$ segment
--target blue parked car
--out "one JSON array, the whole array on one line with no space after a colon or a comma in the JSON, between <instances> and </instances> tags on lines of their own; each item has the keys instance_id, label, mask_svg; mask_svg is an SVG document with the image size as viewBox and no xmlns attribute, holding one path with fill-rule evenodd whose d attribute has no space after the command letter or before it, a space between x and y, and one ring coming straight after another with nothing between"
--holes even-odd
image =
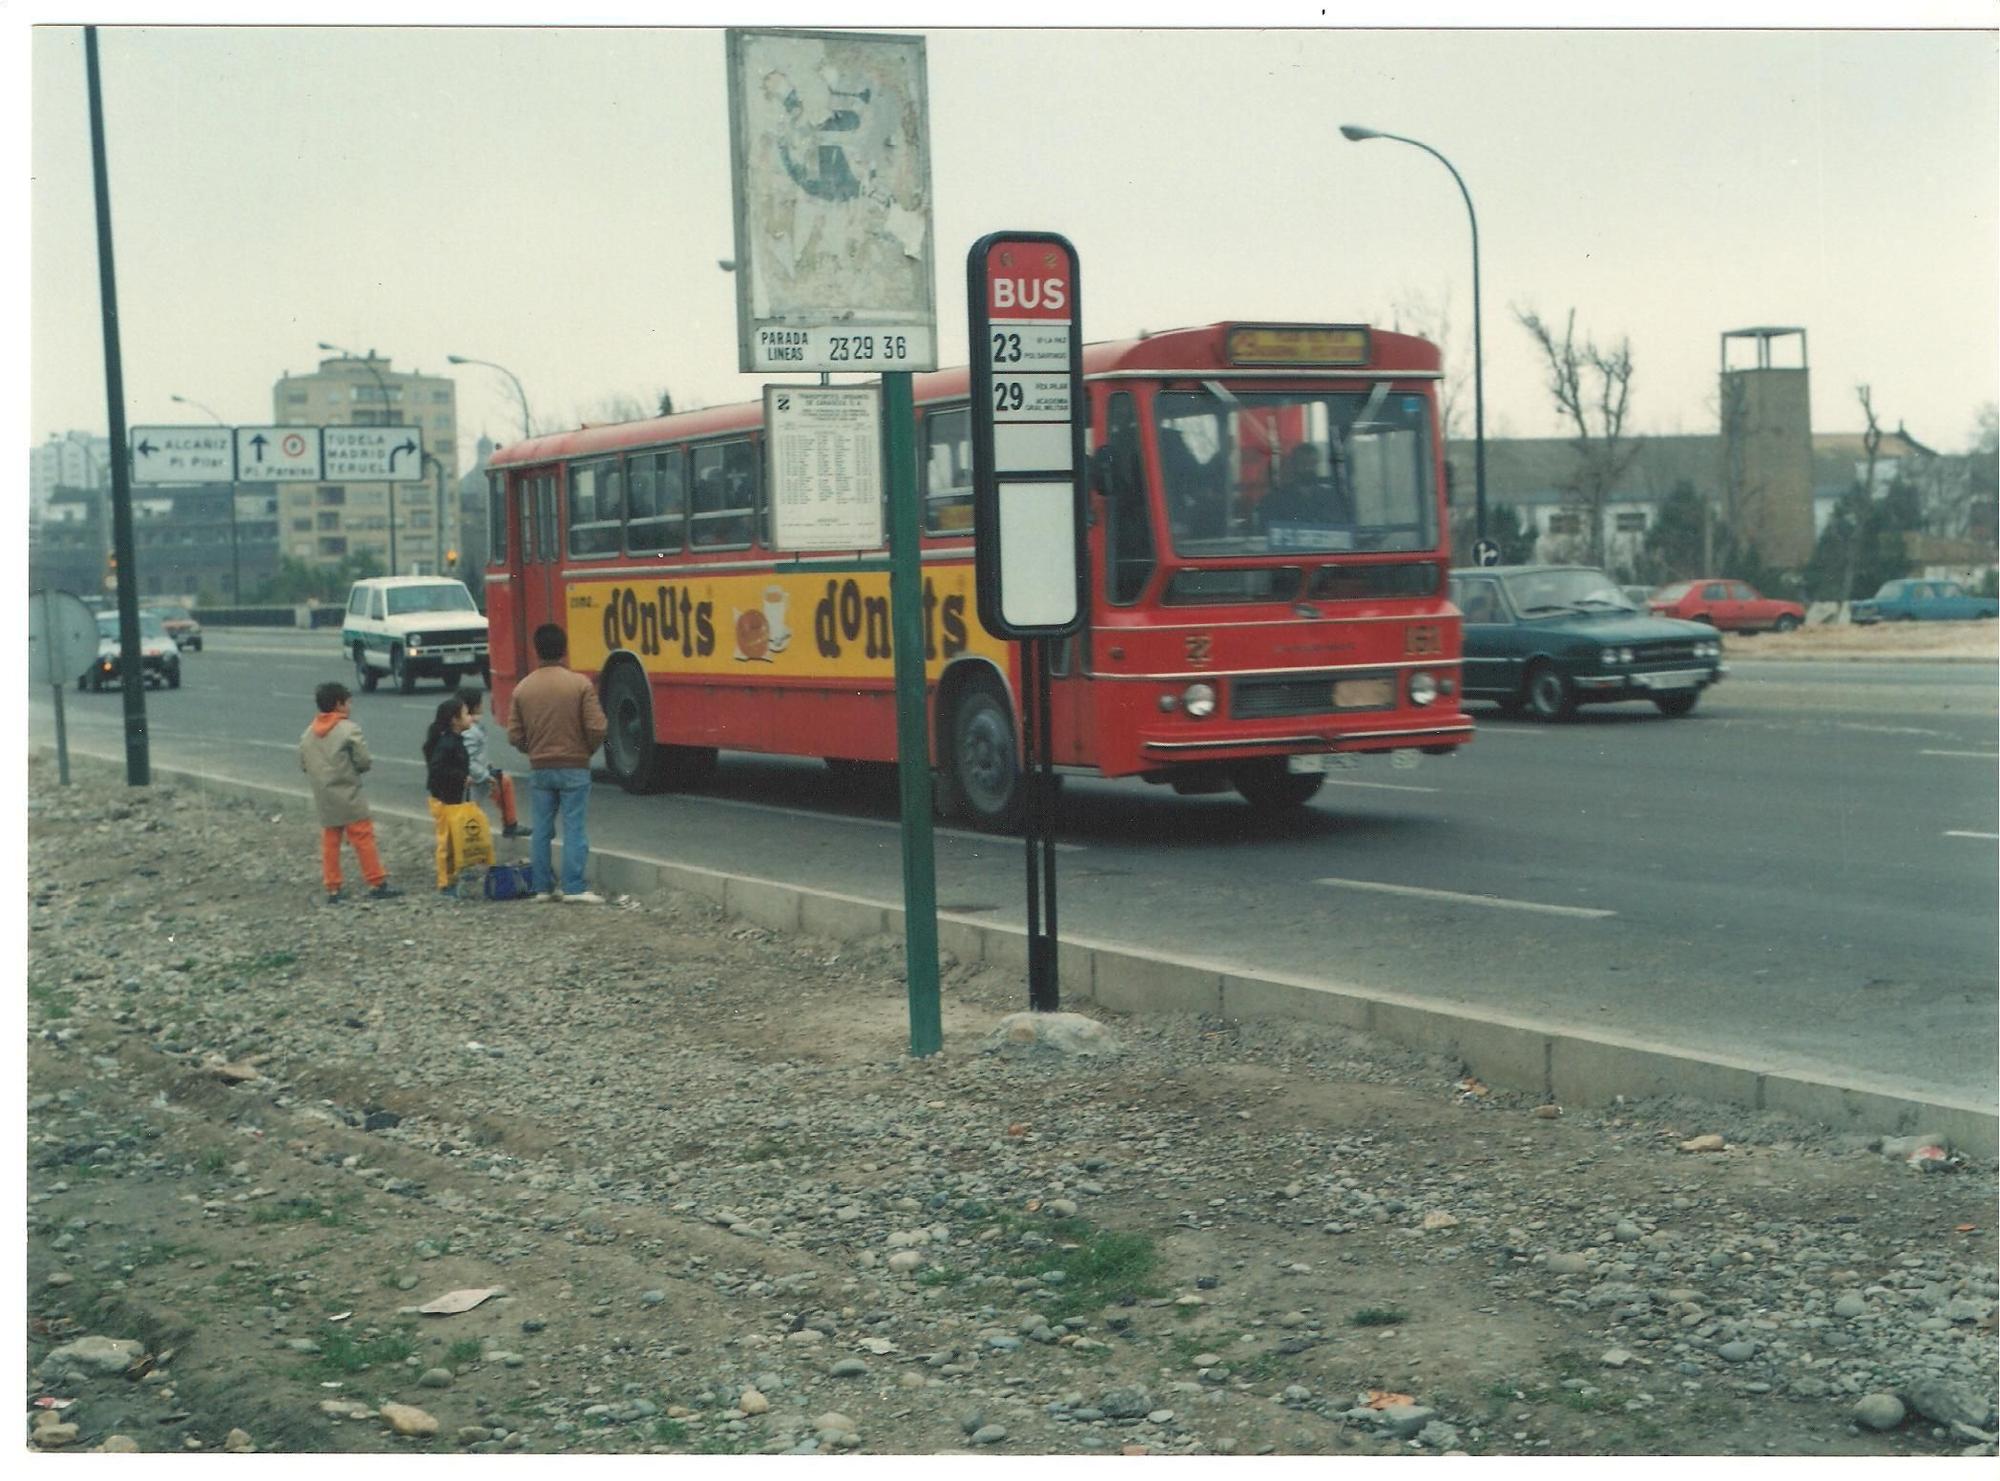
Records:
<instances>
[{"instance_id":1,"label":"blue parked car","mask_svg":"<svg viewBox=\"0 0 2000 1481\"><path fill-rule=\"evenodd\" d=\"M1852 602L1850 609L1851 622L1858 624L1893 621L1993 619L2000 614L2000 600L1968 594L1962 584L1951 580L1925 579L1901 579L1885 582L1872 600Z\"/></svg>"}]
</instances>

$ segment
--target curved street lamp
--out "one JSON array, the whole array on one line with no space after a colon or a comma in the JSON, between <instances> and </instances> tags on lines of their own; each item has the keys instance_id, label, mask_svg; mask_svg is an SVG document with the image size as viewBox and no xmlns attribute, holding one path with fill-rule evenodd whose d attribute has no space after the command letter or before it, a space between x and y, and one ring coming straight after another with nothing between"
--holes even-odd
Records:
<instances>
[{"instance_id":1,"label":"curved street lamp","mask_svg":"<svg viewBox=\"0 0 2000 1481\"><path fill-rule=\"evenodd\" d=\"M1487 533L1485 454L1483 431L1483 350L1481 338L1481 317L1478 226L1471 196L1459 172L1440 151L1416 139L1354 125L1342 125L1339 132L1351 143L1380 138L1403 142L1426 152L1443 164L1459 187L1466 206L1471 227L1475 380L1475 491L1477 536L1483 540Z\"/></svg>"},{"instance_id":2,"label":"curved street lamp","mask_svg":"<svg viewBox=\"0 0 2000 1481\"><path fill-rule=\"evenodd\" d=\"M476 365L496 370L507 376L513 386L521 407L524 440L532 438L532 425L528 399L519 378L509 369L494 362L453 354L446 356L448 363L456 365Z\"/></svg>"},{"instance_id":3,"label":"curved street lamp","mask_svg":"<svg viewBox=\"0 0 2000 1481\"><path fill-rule=\"evenodd\" d=\"M356 355L353 351L329 342L318 342L317 348L323 351L330 351L360 362L374 379L381 394L383 425L388 425L387 420L390 399L385 381L374 365L372 351L365 357ZM388 566L390 575L396 574L397 558L397 496L396 485L393 480L386 483L388 507Z\"/></svg>"},{"instance_id":4,"label":"curved street lamp","mask_svg":"<svg viewBox=\"0 0 2000 1481\"><path fill-rule=\"evenodd\" d=\"M232 568L232 605L241 606L240 577L240 551L238 533L238 484L233 476L230 484L229 505ZM173 394L169 397L173 402L191 406L207 415L220 427L228 427L221 417L205 404L178 394Z\"/></svg>"}]
</instances>

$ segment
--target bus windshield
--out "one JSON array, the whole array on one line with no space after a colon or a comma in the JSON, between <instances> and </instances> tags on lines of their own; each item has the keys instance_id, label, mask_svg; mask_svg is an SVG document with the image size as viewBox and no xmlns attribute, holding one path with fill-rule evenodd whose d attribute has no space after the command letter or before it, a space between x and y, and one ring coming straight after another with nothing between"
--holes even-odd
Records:
<instances>
[{"instance_id":1,"label":"bus windshield","mask_svg":"<svg viewBox=\"0 0 2000 1481\"><path fill-rule=\"evenodd\" d=\"M1436 548L1436 506L1425 398L1379 386L1368 392L1271 392L1239 390L1210 380L1198 391L1162 391L1154 403L1157 444L1172 548L1184 558L1285 552L1414 551Z\"/></svg>"}]
</instances>

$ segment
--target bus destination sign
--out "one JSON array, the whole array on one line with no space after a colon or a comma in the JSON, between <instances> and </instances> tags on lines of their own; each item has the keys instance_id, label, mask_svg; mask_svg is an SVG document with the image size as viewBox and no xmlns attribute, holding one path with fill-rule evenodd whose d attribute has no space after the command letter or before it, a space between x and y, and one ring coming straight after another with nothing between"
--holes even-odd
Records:
<instances>
[{"instance_id":1,"label":"bus destination sign","mask_svg":"<svg viewBox=\"0 0 2000 1481\"><path fill-rule=\"evenodd\" d=\"M1366 326L1256 325L1235 325L1227 331L1225 358L1233 365L1248 366L1315 365L1335 366L1368 364L1370 359L1369 331Z\"/></svg>"}]
</instances>

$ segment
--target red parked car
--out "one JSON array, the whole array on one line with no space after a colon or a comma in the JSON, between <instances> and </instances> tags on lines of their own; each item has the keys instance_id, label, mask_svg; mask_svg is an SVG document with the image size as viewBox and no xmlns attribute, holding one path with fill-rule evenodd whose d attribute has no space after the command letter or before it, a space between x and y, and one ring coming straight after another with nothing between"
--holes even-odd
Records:
<instances>
[{"instance_id":1,"label":"red parked car","mask_svg":"<svg viewBox=\"0 0 2000 1481\"><path fill-rule=\"evenodd\" d=\"M1802 625L1806 610L1798 603L1764 597L1744 582L1725 579L1704 579L1674 583L1654 592L1647 603L1653 614L1706 623L1722 631L1755 632L1769 630L1786 633Z\"/></svg>"}]
</instances>

